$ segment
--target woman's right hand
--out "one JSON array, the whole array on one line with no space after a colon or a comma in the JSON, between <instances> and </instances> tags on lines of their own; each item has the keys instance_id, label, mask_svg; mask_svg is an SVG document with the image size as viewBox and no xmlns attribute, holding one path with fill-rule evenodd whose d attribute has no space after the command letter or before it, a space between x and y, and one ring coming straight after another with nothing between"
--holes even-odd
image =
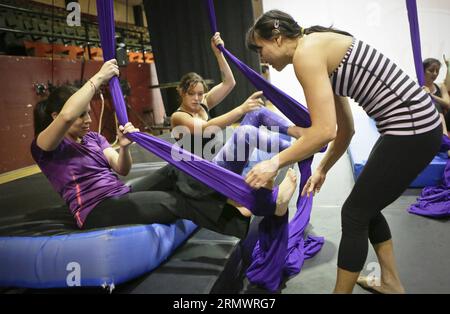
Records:
<instances>
[{"instance_id":1,"label":"woman's right hand","mask_svg":"<svg viewBox=\"0 0 450 314\"><path fill-rule=\"evenodd\" d=\"M118 76L120 75L119 68L115 59L112 59L104 63L100 70L96 74L101 82L101 84L106 83L114 76Z\"/></svg>"},{"instance_id":2,"label":"woman's right hand","mask_svg":"<svg viewBox=\"0 0 450 314\"><path fill-rule=\"evenodd\" d=\"M223 47L225 46L224 42L221 37L219 32L216 32L211 39L211 47L213 51L216 56L222 53L217 47L217 45L222 45Z\"/></svg>"},{"instance_id":3,"label":"woman's right hand","mask_svg":"<svg viewBox=\"0 0 450 314\"><path fill-rule=\"evenodd\" d=\"M312 192L313 196L317 193L319 193L322 186L326 178L326 173L320 170L316 170L308 180L303 189L301 195L302 197L306 195L309 197Z\"/></svg>"},{"instance_id":4,"label":"woman's right hand","mask_svg":"<svg viewBox=\"0 0 450 314\"><path fill-rule=\"evenodd\" d=\"M241 114L244 115L249 112L257 110L264 106L264 101L260 98L263 94L263 92L262 91L258 91L251 95L243 104L239 106L240 111L241 109Z\"/></svg>"},{"instance_id":5,"label":"woman's right hand","mask_svg":"<svg viewBox=\"0 0 450 314\"><path fill-rule=\"evenodd\" d=\"M445 53L443 56L444 65L445 63L448 69L450 66L450 59L447 59Z\"/></svg>"}]
</instances>

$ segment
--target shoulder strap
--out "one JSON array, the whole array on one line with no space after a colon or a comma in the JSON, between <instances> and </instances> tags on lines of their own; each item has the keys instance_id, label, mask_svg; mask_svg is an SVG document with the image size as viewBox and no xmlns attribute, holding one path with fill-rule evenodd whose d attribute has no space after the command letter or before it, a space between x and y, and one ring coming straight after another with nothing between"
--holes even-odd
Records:
<instances>
[{"instance_id":1,"label":"shoulder strap","mask_svg":"<svg viewBox=\"0 0 450 314\"><path fill-rule=\"evenodd\" d=\"M190 113L186 111L179 109L175 112L182 112L188 114L192 117L194 116Z\"/></svg>"},{"instance_id":2,"label":"shoulder strap","mask_svg":"<svg viewBox=\"0 0 450 314\"><path fill-rule=\"evenodd\" d=\"M200 104L205 111L209 114L209 109L205 104L201 103Z\"/></svg>"}]
</instances>

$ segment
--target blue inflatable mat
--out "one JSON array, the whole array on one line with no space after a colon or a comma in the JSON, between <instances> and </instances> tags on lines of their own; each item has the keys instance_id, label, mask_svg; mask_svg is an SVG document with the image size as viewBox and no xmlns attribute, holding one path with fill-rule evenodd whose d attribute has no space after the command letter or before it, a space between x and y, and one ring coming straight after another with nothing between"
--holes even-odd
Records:
<instances>
[{"instance_id":1,"label":"blue inflatable mat","mask_svg":"<svg viewBox=\"0 0 450 314\"><path fill-rule=\"evenodd\" d=\"M361 109L357 108L357 110L353 110L353 114L356 132L349 146L348 150L353 170L355 181L363 169L366 163L370 153L373 147L380 135L373 120ZM422 188L428 186L435 186L441 183L443 174L447 161L445 156L438 155L434 159L422 173L411 183L410 188Z\"/></svg>"},{"instance_id":2,"label":"blue inflatable mat","mask_svg":"<svg viewBox=\"0 0 450 314\"><path fill-rule=\"evenodd\" d=\"M114 286L150 271L162 263L197 227L193 222L186 220L180 220L172 225L165 225L155 224L143 226L141 225L102 229L94 231L76 232L62 235L29 237L0 237L0 286L9 287L48 288L78 286Z\"/></svg>"}]
</instances>

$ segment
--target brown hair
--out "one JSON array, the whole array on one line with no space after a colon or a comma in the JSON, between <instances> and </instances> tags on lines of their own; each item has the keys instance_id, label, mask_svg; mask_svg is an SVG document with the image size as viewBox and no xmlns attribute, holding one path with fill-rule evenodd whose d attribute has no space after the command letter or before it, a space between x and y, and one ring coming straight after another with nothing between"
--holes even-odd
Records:
<instances>
[{"instance_id":1,"label":"brown hair","mask_svg":"<svg viewBox=\"0 0 450 314\"><path fill-rule=\"evenodd\" d=\"M259 47L255 44L255 33L259 37L268 40L280 34L288 38L296 38L313 33L320 32L333 32L348 36L352 36L350 33L336 29L332 27L325 27L317 25L307 28L303 28L294 20L292 16L279 10L270 10L259 17L253 26L249 30L247 34L246 41L247 48L257 52Z\"/></svg>"},{"instance_id":2,"label":"brown hair","mask_svg":"<svg viewBox=\"0 0 450 314\"><path fill-rule=\"evenodd\" d=\"M75 86L69 85L64 85L53 90L50 94L48 98L37 103L33 112L34 116L34 122L35 136L36 136L50 125L53 120L52 115L53 112L59 113L68 99L79 89Z\"/></svg>"},{"instance_id":3,"label":"brown hair","mask_svg":"<svg viewBox=\"0 0 450 314\"><path fill-rule=\"evenodd\" d=\"M205 92L205 94L208 90L208 86L203 78L198 74L194 72L191 72L186 74L182 77L180 82L177 88L178 91L183 93L187 93L190 89L194 87L199 83L203 85Z\"/></svg>"}]
</instances>

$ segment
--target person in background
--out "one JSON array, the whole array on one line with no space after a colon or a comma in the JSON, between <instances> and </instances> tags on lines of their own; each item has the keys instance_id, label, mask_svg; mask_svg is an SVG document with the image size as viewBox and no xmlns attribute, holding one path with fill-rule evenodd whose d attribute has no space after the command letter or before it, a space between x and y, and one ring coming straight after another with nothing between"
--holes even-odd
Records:
<instances>
[{"instance_id":1,"label":"person in background","mask_svg":"<svg viewBox=\"0 0 450 314\"><path fill-rule=\"evenodd\" d=\"M440 115L443 127L443 134L448 135L448 127L445 120L445 115L450 108L450 97L445 83L437 84L436 81L439 75L441 67L441 62L438 60L433 58L429 58L423 61L423 65L425 76L425 83L424 88L427 93L431 96Z\"/></svg>"}]
</instances>

